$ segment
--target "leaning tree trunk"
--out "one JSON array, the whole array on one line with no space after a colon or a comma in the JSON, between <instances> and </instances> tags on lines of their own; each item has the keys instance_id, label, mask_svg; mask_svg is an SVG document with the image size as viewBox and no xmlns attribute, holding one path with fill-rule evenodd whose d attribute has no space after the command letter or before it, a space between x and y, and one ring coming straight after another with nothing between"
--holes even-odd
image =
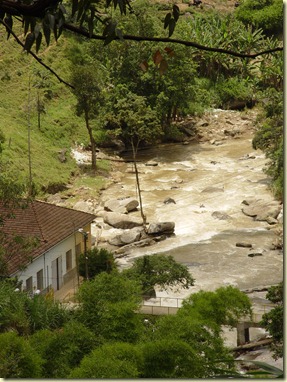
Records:
<instances>
[{"instance_id":1,"label":"leaning tree trunk","mask_svg":"<svg viewBox=\"0 0 287 382\"><path fill-rule=\"evenodd\" d=\"M89 122L89 116L87 111L85 111L85 119L86 127L88 131L90 139L91 148L92 164L91 166L94 171L96 170L96 144L92 133L92 129Z\"/></svg>"},{"instance_id":2,"label":"leaning tree trunk","mask_svg":"<svg viewBox=\"0 0 287 382\"><path fill-rule=\"evenodd\" d=\"M140 185L139 178L139 176L136 161L136 155L137 149L135 148L133 140L131 140L131 142L133 153L133 158L135 171L137 188L138 191L140 208L141 216L142 217L144 230L146 230L146 217L143 211L143 207L142 202Z\"/></svg>"}]
</instances>

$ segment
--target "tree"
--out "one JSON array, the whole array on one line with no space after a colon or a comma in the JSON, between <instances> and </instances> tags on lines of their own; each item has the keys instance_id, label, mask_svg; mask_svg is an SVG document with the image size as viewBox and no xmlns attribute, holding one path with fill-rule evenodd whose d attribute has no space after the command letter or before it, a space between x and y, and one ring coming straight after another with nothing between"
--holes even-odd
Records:
<instances>
[{"instance_id":1,"label":"tree","mask_svg":"<svg viewBox=\"0 0 287 382\"><path fill-rule=\"evenodd\" d=\"M284 345L283 347L284 339L284 304L283 306L284 286L282 281L279 285L270 287L266 295L266 298L277 306L267 313L263 315L261 323L266 330L272 335L273 341L271 348L273 351L273 356L275 359L283 357L284 353Z\"/></svg>"},{"instance_id":2,"label":"tree","mask_svg":"<svg viewBox=\"0 0 287 382\"><path fill-rule=\"evenodd\" d=\"M28 342L24 337L20 337L14 332L10 332L6 333L0 333L0 341L1 345L0 350L0 373L1 377L6 378L41 378L41 372L42 360L38 353L33 349Z\"/></svg>"},{"instance_id":3,"label":"tree","mask_svg":"<svg viewBox=\"0 0 287 382\"><path fill-rule=\"evenodd\" d=\"M182 340L178 339L162 339L143 344L142 347L144 362L143 369L141 373L141 378L202 378L204 371L201 357L197 350L189 344Z\"/></svg>"},{"instance_id":4,"label":"tree","mask_svg":"<svg viewBox=\"0 0 287 382\"><path fill-rule=\"evenodd\" d=\"M95 350L83 359L79 367L73 370L68 378L93 378L97 379L104 378L139 378L139 370L143 361L141 352L136 345L118 342L111 344L106 344Z\"/></svg>"},{"instance_id":5,"label":"tree","mask_svg":"<svg viewBox=\"0 0 287 382\"><path fill-rule=\"evenodd\" d=\"M110 94L109 97L108 105L111 105L106 118L107 122L107 128L114 131L114 134L122 138L124 142L128 143L132 148L136 179L137 189L139 197L140 210L144 226L146 223L146 217L143 210L139 177L137 168L136 157L140 144L154 142L162 133L157 113L148 105L144 96L140 96L130 91L126 85L119 84Z\"/></svg>"},{"instance_id":6,"label":"tree","mask_svg":"<svg viewBox=\"0 0 287 382\"><path fill-rule=\"evenodd\" d=\"M137 340L142 331L143 325L139 314L136 313L141 301L140 286L136 280L129 280L122 274L116 271L109 273L103 272L97 275L93 280L87 281L81 285L78 294L78 298L80 305L79 309L75 312L78 320L84 324L95 333L100 341L116 341L133 342Z\"/></svg>"},{"instance_id":7,"label":"tree","mask_svg":"<svg viewBox=\"0 0 287 382\"><path fill-rule=\"evenodd\" d=\"M85 277L86 275L86 255L88 259L87 262L89 278L93 278L97 275L102 272L107 272L109 273L116 268L116 264L113 255L113 253L104 248L97 248L95 247L87 251L87 254L81 254L79 258L79 275Z\"/></svg>"},{"instance_id":8,"label":"tree","mask_svg":"<svg viewBox=\"0 0 287 382\"><path fill-rule=\"evenodd\" d=\"M215 292L203 291L190 295L190 297L184 300L182 310L185 314L185 310L190 314L194 316L199 315L203 321L206 320L210 320L218 325L226 325L232 327L236 325L240 317L251 316L252 310L252 306L249 297L234 286L219 287Z\"/></svg>"},{"instance_id":9,"label":"tree","mask_svg":"<svg viewBox=\"0 0 287 382\"><path fill-rule=\"evenodd\" d=\"M262 69L262 75L259 84L263 89L261 96L263 100L268 100L268 102L263 102L263 110L258 119L257 130L253 139L252 144L254 149L261 149L265 154L269 161L265 170L266 173L272 177L274 194L280 199L283 199L284 177L284 157L283 155L284 143L283 107L283 79L282 75L283 69L283 57L274 57ZM266 89L267 83L269 87ZM271 67L273 68L271 73Z\"/></svg>"},{"instance_id":10,"label":"tree","mask_svg":"<svg viewBox=\"0 0 287 382\"><path fill-rule=\"evenodd\" d=\"M148 343L160 344L162 342L184 343L189 348L188 353L193 358L189 366L183 358L178 366L178 373L182 372L181 377L190 378L208 378L213 376L217 373L218 369L223 370L229 369L229 365L233 358L228 349L224 346L224 342L220 334L221 330L220 326L215 322L204 317L200 317L197 315L191 314L181 307L175 315L170 315L162 316L151 325L150 338L145 340ZM160 371L160 351L154 363L158 363L157 368L157 373L164 373L164 370ZM176 375L176 367L172 372ZM231 366L230 372L233 368Z\"/></svg>"},{"instance_id":11,"label":"tree","mask_svg":"<svg viewBox=\"0 0 287 382\"><path fill-rule=\"evenodd\" d=\"M29 342L32 348L40 355L43 360L42 371L42 378L66 378L72 370L79 365L84 356L90 353L97 345L97 341L94 334L82 324L75 321L71 321L63 326L60 330L41 330L29 337Z\"/></svg>"},{"instance_id":12,"label":"tree","mask_svg":"<svg viewBox=\"0 0 287 382\"><path fill-rule=\"evenodd\" d=\"M132 266L128 269L123 271L124 276L132 280L138 280L141 285L142 294L148 297L155 295L154 287L158 286L163 289L168 287L177 286L188 288L194 284L194 280L190 274L187 267L175 261L173 257L155 254L150 256L146 255L142 257L136 258Z\"/></svg>"},{"instance_id":13,"label":"tree","mask_svg":"<svg viewBox=\"0 0 287 382\"><path fill-rule=\"evenodd\" d=\"M71 81L73 85L73 91L77 99L77 104L76 108L78 116L84 114L85 123L87 131L88 131L91 148L92 158L92 169L96 171L96 142L93 133L92 121L99 113L99 106L103 103L102 92L102 88L101 79L102 77L95 67L82 66L80 67L73 67L72 72L72 76Z\"/></svg>"}]
</instances>

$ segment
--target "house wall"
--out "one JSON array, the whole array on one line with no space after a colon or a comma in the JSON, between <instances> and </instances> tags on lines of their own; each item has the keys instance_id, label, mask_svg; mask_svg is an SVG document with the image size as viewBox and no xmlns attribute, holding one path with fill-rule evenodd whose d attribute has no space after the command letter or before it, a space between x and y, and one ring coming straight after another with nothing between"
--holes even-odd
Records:
<instances>
[{"instance_id":1,"label":"house wall","mask_svg":"<svg viewBox=\"0 0 287 382\"><path fill-rule=\"evenodd\" d=\"M22 283L22 289L25 290L35 291L38 289L42 291L48 290L53 287L54 291L60 290L63 285L72 279L77 280L77 255L84 252L84 238L82 234L78 232L76 232L42 255L40 256L27 266L25 270L15 274ZM83 227L84 231L89 233L87 243L87 249L91 248L91 233L90 225Z\"/></svg>"}]
</instances>

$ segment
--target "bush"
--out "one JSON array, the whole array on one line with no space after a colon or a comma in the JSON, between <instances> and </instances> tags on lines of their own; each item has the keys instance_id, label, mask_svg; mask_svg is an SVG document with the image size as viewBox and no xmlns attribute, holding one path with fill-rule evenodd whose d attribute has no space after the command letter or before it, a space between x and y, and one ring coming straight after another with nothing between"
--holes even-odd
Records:
<instances>
[{"instance_id":1,"label":"bush","mask_svg":"<svg viewBox=\"0 0 287 382\"><path fill-rule=\"evenodd\" d=\"M251 25L255 28L262 28L266 34L275 34L283 32L283 4L282 0L244 0L237 9L235 13L236 17L240 20L247 25Z\"/></svg>"},{"instance_id":2,"label":"bush","mask_svg":"<svg viewBox=\"0 0 287 382\"><path fill-rule=\"evenodd\" d=\"M98 273L105 272L109 273L116 268L115 261L112 253L107 250L103 248L94 248L87 251L87 256L88 278L94 278ZM79 256L79 273L81 277L86 277L86 256L84 253Z\"/></svg>"},{"instance_id":3,"label":"bush","mask_svg":"<svg viewBox=\"0 0 287 382\"><path fill-rule=\"evenodd\" d=\"M0 334L0 341L1 345L0 350L0 374L2 378L41 378L41 368L42 360L38 353L32 349L28 342L22 337L20 337L14 332Z\"/></svg>"},{"instance_id":4,"label":"bush","mask_svg":"<svg viewBox=\"0 0 287 382\"><path fill-rule=\"evenodd\" d=\"M238 77L234 77L226 80L221 79L216 86L217 91L220 98L221 103L220 107L224 109L238 109L238 110L242 109L246 106L252 106L253 91L253 87L251 82L247 80L236 78Z\"/></svg>"}]
</instances>

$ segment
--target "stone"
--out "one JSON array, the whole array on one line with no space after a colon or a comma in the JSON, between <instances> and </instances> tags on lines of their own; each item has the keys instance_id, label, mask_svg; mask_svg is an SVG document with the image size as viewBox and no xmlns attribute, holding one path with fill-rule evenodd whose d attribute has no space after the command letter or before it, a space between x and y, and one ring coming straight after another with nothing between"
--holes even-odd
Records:
<instances>
[{"instance_id":1,"label":"stone","mask_svg":"<svg viewBox=\"0 0 287 382\"><path fill-rule=\"evenodd\" d=\"M266 218L266 221L269 225L273 225L278 223L278 220L273 218L274 217L269 216Z\"/></svg>"},{"instance_id":2,"label":"stone","mask_svg":"<svg viewBox=\"0 0 287 382\"><path fill-rule=\"evenodd\" d=\"M47 202L53 204L59 204L63 202L63 200L59 194L55 194L53 195L49 195L47 198Z\"/></svg>"},{"instance_id":3,"label":"stone","mask_svg":"<svg viewBox=\"0 0 287 382\"><path fill-rule=\"evenodd\" d=\"M78 201L73 207L74 209L85 212L90 213L94 212L93 211L93 205L92 207L91 203L84 201Z\"/></svg>"},{"instance_id":4,"label":"stone","mask_svg":"<svg viewBox=\"0 0 287 382\"><path fill-rule=\"evenodd\" d=\"M175 200L172 198L169 197L165 199L163 203L166 204L170 204L171 203L176 204Z\"/></svg>"},{"instance_id":5,"label":"stone","mask_svg":"<svg viewBox=\"0 0 287 382\"><path fill-rule=\"evenodd\" d=\"M256 221L266 221L266 219L270 217L276 219L279 214L281 209L281 204L277 201L272 201L270 202L259 199L249 203L246 207L243 207L242 211L245 215L249 216L254 217Z\"/></svg>"},{"instance_id":6,"label":"stone","mask_svg":"<svg viewBox=\"0 0 287 382\"><path fill-rule=\"evenodd\" d=\"M262 256L264 254L260 253L252 253L248 254L248 257Z\"/></svg>"},{"instance_id":7,"label":"stone","mask_svg":"<svg viewBox=\"0 0 287 382\"><path fill-rule=\"evenodd\" d=\"M145 166L154 166L152 167L158 166L158 163L155 161L151 160L147 162L146 161Z\"/></svg>"},{"instance_id":8,"label":"stone","mask_svg":"<svg viewBox=\"0 0 287 382\"><path fill-rule=\"evenodd\" d=\"M141 238L141 230L136 227L136 228L123 232L120 236L121 241L124 245L133 243L139 241Z\"/></svg>"},{"instance_id":9,"label":"stone","mask_svg":"<svg viewBox=\"0 0 287 382\"><path fill-rule=\"evenodd\" d=\"M112 200L108 200L104 205L104 209L108 211L115 212L123 214L126 214L127 212L126 208L125 207L121 205L119 200L114 199Z\"/></svg>"},{"instance_id":10,"label":"stone","mask_svg":"<svg viewBox=\"0 0 287 382\"><path fill-rule=\"evenodd\" d=\"M104 205L105 210L109 211L114 212L125 214L130 212L136 210L139 204L137 200L129 197L125 198L119 199L114 199L106 201Z\"/></svg>"},{"instance_id":11,"label":"stone","mask_svg":"<svg viewBox=\"0 0 287 382\"><path fill-rule=\"evenodd\" d=\"M128 216L128 215L115 212L106 212L103 217L105 223L109 224L110 225L115 228L122 229L129 229L134 227L138 227L143 225L142 219L135 217Z\"/></svg>"},{"instance_id":12,"label":"stone","mask_svg":"<svg viewBox=\"0 0 287 382\"><path fill-rule=\"evenodd\" d=\"M238 242L237 244L236 242L236 247L251 248L252 248L252 244L244 242Z\"/></svg>"},{"instance_id":13,"label":"stone","mask_svg":"<svg viewBox=\"0 0 287 382\"><path fill-rule=\"evenodd\" d=\"M174 222L162 222L160 223L151 223L148 228L147 231L148 234L152 234L167 233L172 233L174 232L175 224Z\"/></svg>"}]
</instances>

